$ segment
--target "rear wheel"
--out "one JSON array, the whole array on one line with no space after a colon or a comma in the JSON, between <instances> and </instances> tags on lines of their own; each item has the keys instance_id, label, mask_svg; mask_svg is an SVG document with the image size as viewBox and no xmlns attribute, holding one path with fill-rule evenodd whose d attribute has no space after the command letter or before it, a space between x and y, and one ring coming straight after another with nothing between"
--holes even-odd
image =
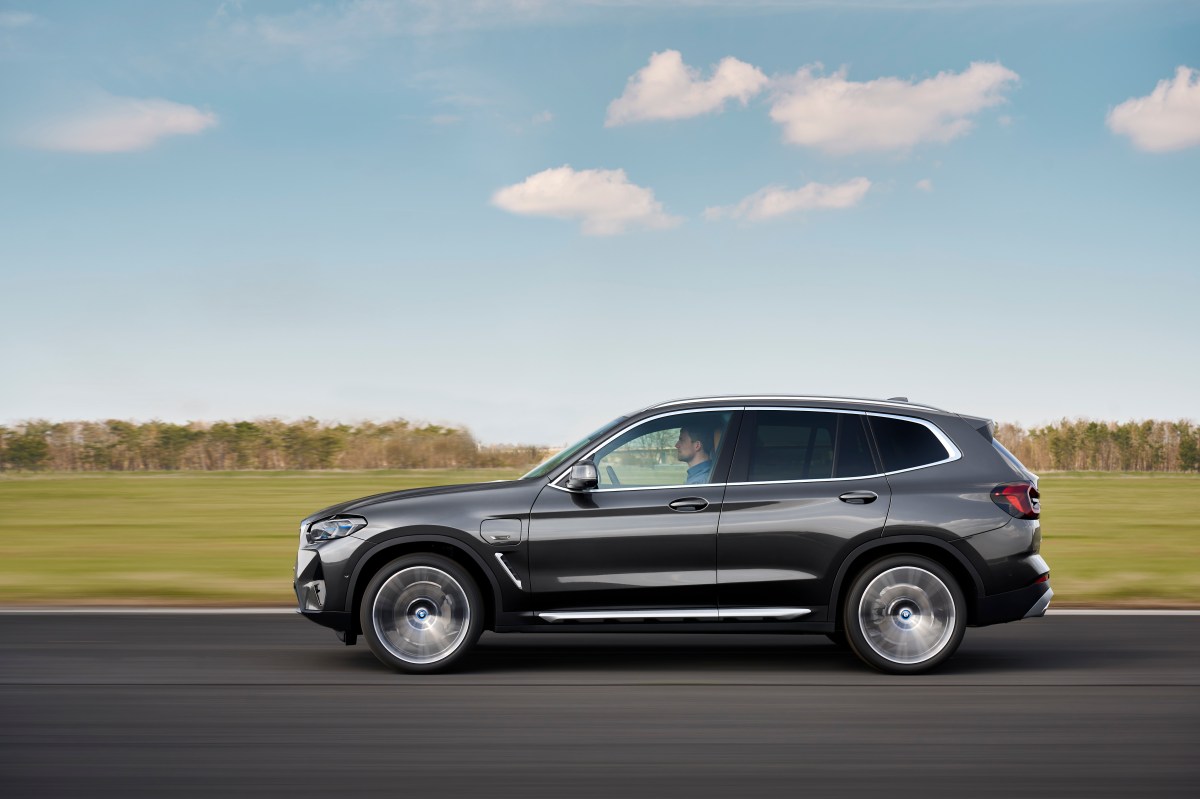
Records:
<instances>
[{"instance_id":1,"label":"rear wheel","mask_svg":"<svg viewBox=\"0 0 1200 799\"><path fill-rule=\"evenodd\" d=\"M851 586L844 609L843 622L849 644L856 655L870 666L887 673L912 674L931 670L952 656L962 641L966 624L965 599L954 577L941 565L929 559L913 555L888 556L873 563L860 573Z\"/></svg>"},{"instance_id":2,"label":"rear wheel","mask_svg":"<svg viewBox=\"0 0 1200 799\"><path fill-rule=\"evenodd\" d=\"M390 562L372 578L365 591L360 609L360 625L369 647L382 662L398 670L413 673L428 673L448 669L470 649L480 635L483 621L483 602L478 588L467 572L458 564L448 558L431 554L411 554Z\"/></svg>"}]
</instances>

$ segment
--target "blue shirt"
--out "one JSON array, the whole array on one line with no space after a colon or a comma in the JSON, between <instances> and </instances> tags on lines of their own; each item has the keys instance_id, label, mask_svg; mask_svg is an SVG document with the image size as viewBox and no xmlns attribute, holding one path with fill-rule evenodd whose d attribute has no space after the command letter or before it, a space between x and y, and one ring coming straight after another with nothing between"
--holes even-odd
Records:
<instances>
[{"instance_id":1,"label":"blue shirt","mask_svg":"<svg viewBox=\"0 0 1200 799\"><path fill-rule=\"evenodd\" d=\"M711 459L695 465L688 468L687 475L686 484L703 484L709 482L711 470L713 465Z\"/></svg>"}]
</instances>

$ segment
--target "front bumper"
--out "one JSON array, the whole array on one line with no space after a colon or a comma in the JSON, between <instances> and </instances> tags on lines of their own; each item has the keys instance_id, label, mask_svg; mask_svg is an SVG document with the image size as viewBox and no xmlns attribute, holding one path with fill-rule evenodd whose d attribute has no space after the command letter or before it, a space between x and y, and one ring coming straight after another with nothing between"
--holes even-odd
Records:
<instances>
[{"instance_id":1,"label":"front bumper","mask_svg":"<svg viewBox=\"0 0 1200 799\"><path fill-rule=\"evenodd\" d=\"M352 613L341 611L315 611L305 610L301 608L296 611L306 618L318 624L332 629L342 634L353 633L353 625Z\"/></svg>"},{"instance_id":2,"label":"front bumper","mask_svg":"<svg viewBox=\"0 0 1200 799\"><path fill-rule=\"evenodd\" d=\"M1048 581L1033 584L1021 589L983 597L979 599L973 626L983 626L1020 620L1024 618L1034 618L1043 616L1053 596L1053 592Z\"/></svg>"}]
</instances>

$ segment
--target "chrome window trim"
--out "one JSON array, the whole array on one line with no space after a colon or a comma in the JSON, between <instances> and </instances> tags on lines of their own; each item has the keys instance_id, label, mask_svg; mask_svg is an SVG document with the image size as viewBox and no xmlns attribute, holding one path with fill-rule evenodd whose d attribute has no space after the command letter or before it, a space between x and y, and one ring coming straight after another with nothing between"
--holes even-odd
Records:
<instances>
[{"instance_id":1,"label":"chrome window trim","mask_svg":"<svg viewBox=\"0 0 1200 799\"><path fill-rule=\"evenodd\" d=\"M725 483L680 484L657 486L635 486L608 488L597 488L584 491L580 490L574 490L558 485L556 480L548 486L571 494L587 494L632 491L664 490L671 489L696 489L702 487L711 487L729 485Z\"/></svg>"},{"instance_id":2,"label":"chrome window trim","mask_svg":"<svg viewBox=\"0 0 1200 799\"><path fill-rule=\"evenodd\" d=\"M753 608L703 609L658 609L611 611L554 611L538 612L536 616L549 622L567 621L571 620L582 621L657 619L686 619L709 620L768 618L784 620L798 618L810 614L812 609L795 607L751 607Z\"/></svg>"},{"instance_id":3,"label":"chrome window trim","mask_svg":"<svg viewBox=\"0 0 1200 799\"><path fill-rule=\"evenodd\" d=\"M695 484L681 484L661 486L638 486L611 488L599 488L588 491L574 491L558 484L569 472L570 466L548 484L552 487L571 494L676 489L693 489L699 486L762 485L832 482L869 479L904 473L946 464L962 459L962 452L946 434L933 422L917 417L873 411L829 408L782 406L723 407L693 408L659 414L640 420L637 424L668 416L699 411L777 411L829 413L892 418L919 424L930 430L947 451L948 457L938 461L907 468L849 477L839 477L765 481L748 481ZM626 427L618 432L580 458L590 457L630 428Z\"/></svg>"},{"instance_id":4,"label":"chrome window trim","mask_svg":"<svg viewBox=\"0 0 1200 799\"><path fill-rule=\"evenodd\" d=\"M962 452L948 436L935 424L927 420L916 417L893 414L870 412L864 412L863 415L898 419L904 421L917 423L929 429L944 447L949 456L941 460L904 469L885 471L884 475L897 474L932 467L956 461L962 458Z\"/></svg>"}]
</instances>

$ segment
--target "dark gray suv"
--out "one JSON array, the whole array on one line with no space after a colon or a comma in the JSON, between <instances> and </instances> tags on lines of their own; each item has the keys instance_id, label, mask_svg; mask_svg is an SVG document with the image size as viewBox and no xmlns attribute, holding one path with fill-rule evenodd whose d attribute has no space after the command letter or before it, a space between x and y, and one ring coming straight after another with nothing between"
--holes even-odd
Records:
<instances>
[{"instance_id":1,"label":"dark gray suv","mask_svg":"<svg viewBox=\"0 0 1200 799\"><path fill-rule=\"evenodd\" d=\"M1040 555L1038 479L993 437L993 422L903 401L791 396L727 396L665 402L614 420L516 480L393 492L342 503L314 513L302 522L294 585L300 612L352 645L361 634L381 661L404 672L444 670L465 655L482 631L778 632L824 634L847 646L871 667L890 673L917 673L933 668L954 654L967 628L1042 616L1052 596L1048 565Z\"/></svg>"}]
</instances>

